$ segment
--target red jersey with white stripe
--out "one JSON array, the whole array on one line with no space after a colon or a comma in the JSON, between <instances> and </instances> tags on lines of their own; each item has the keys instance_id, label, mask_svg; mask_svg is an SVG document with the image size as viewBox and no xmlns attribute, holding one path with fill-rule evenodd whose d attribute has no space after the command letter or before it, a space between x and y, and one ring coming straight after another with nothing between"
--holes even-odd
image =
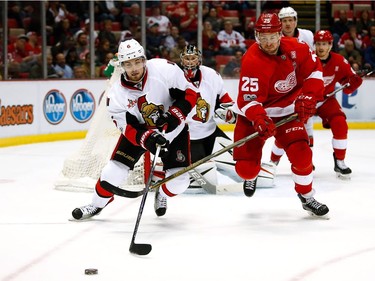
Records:
<instances>
[{"instance_id":1,"label":"red jersey with white stripe","mask_svg":"<svg viewBox=\"0 0 375 281\"><path fill-rule=\"evenodd\" d=\"M254 44L248 49L243 58L239 84L239 92L237 100L237 106L240 114L249 116L253 106L261 104L270 117L281 117L294 113L294 101L299 94L308 94L314 96L318 102L323 100L323 84L322 67L320 61L306 43L300 41L295 38L282 37L277 55L269 55L260 49L258 44Z\"/></svg>"},{"instance_id":2,"label":"red jersey with white stripe","mask_svg":"<svg viewBox=\"0 0 375 281\"><path fill-rule=\"evenodd\" d=\"M324 94L325 95L332 93L335 89L335 86L337 82L342 85L346 84L350 79L350 86L343 90L346 94L351 93L359 87L362 83L362 79L357 75L348 62L342 55L330 51L330 55L328 59L324 61L321 61L323 66L323 76L325 89Z\"/></svg>"}]
</instances>

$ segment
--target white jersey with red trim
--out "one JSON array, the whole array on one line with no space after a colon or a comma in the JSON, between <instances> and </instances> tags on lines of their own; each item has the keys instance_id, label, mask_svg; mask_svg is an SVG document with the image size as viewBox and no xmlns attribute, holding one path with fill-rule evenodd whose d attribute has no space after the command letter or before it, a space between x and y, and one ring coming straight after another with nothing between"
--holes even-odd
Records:
<instances>
[{"instance_id":1,"label":"white jersey with red trim","mask_svg":"<svg viewBox=\"0 0 375 281\"><path fill-rule=\"evenodd\" d=\"M300 28L296 28L296 32L297 31L293 37L300 39L299 40L308 44L311 50L315 50L314 45L314 38L313 40L314 35L312 31L305 29ZM284 35L282 34L282 36L286 36Z\"/></svg>"},{"instance_id":2,"label":"white jersey with red trim","mask_svg":"<svg viewBox=\"0 0 375 281\"><path fill-rule=\"evenodd\" d=\"M222 102L230 102L231 100L228 94L224 88L224 83L220 74L211 68L204 66L199 67L201 74L200 80L193 84L198 87L197 101L195 106L189 114L187 120L189 127L191 141L205 138L213 134L216 128L216 123L214 118L217 99Z\"/></svg>"},{"instance_id":3,"label":"white jersey with red trim","mask_svg":"<svg viewBox=\"0 0 375 281\"><path fill-rule=\"evenodd\" d=\"M186 80L183 71L179 68L177 64L168 61L164 59L151 59L146 62L147 70L145 76L139 83L131 85L124 83L123 78L116 81L108 92L107 108L112 119L121 132L125 134L125 127L128 125L126 115L128 113L132 115L138 124L145 124L147 129L156 129L155 122L162 113L167 111L177 98L190 100L196 98L196 90L193 85ZM166 135L167 139L171 140L180 133L184 126L184 123L180 127ZM195 100L189 102L193 104Z\"/></svg>"}]
</instances>

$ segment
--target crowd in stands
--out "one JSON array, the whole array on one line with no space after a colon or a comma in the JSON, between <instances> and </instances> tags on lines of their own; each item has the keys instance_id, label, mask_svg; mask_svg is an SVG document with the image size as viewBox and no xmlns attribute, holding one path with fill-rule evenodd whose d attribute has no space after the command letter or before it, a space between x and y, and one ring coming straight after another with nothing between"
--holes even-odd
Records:
<instances>
[{"instance_id":1,"label":"crowd in stands","mask_svg":"<svg viewBox=\"0 0 375 281\"><path fill-rule=\"evenodd\" d=\"M89 33L89 1L46 1L47 45L47 60L48 78L75 79L90 78L90 36L94 36L95 48L95 77L104 77L103 69L115 54L120 41L133 38L141 42L141 1L94 1L94 34ZM241 62L240 58L249 46L255 42L254 38L255 6L254 1L214 1L203 1L203 19L202 44L203 64L218 70L225 77L238 77ZM197 1L162 1L146 1L146 52L148 58L160 57L179 63L181 50L188 44L197 44L198 21L197 16ZM8 1L8 18L9 38L7 64L9 79L41 79L43 75L42 65L40 1ZM355 19L348 19L346 10L340 10L338 18L331 27L331 31L334 36L334 50L347 58L355 70L375 68L375 22L372 14L365 10ZM217 62L217 56L229 57L225 68L220 68ZM275 10L288 5L288 1L275 1L272 6ZM5 59L1 56L0 60L1 66ZM227 16L229 11L233 11L233 15Z\"/></svg>"}]
</instances>

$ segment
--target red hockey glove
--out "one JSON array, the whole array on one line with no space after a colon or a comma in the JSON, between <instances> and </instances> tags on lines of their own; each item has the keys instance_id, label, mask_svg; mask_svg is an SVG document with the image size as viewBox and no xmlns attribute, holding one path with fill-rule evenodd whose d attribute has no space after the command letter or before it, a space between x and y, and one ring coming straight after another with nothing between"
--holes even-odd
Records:
<instances>
[{"instance_id":1,"label":"red hockey glove","mask_svg":"<svg viewBox=\"0 0 375 281\"><path fill-rule=\"evenodd\" d=\"M232 111L233 103L221 103L219 109L218 107L215 111L216 116L218 117L227 123L232 124L234 124L236 121L236 114Z\"/></svg>"},{"instance_id":2,"label":"red hockey glove","mask_svg":"<svg viewBox=\"0 0 375 281\"><path fill-rule=\"evenodd\" d=\"M270 118L266 115L257 115L256 119L254 119L253 124L253 125L255 129L258 133L260 138L264 140L275 135L276 131L276 127L271 118Z\"/></svg>"},{"instance_id":3,"label":"red hockey glove","mask_svg":"<svg viewBox=\"0 0 375 281\"><path fill-rule=\"evenodd\" d=\"M173 106L171 107L170 107L168 111L161 115L156 122L156 125L161 131L165 125L167 126L166 131L166 133L170 132L176 129L185 119L186 118L179 108Z\"/></svg>"},{"instance_id":4,"label":"red hockey glove","mask_svg":"<svg viewBox=\"0 0 375 281\"><path fill-rule=\"evenodd\" d=\"M306 123L308 119L314 115L316 111L316 101L314 97L309 95L306 95L302 94L296 98L295 105L295 113L299 114L298 115L298 118L301 122Z\"/></svg>"},{"instance_id":5,"label":"red hockey glove","mask_svg":"<svg viewBox=\"0 0 375 281\"><path fill-rule=\"evenodd\" d=\"M140 139L140 143L139 143L144 149L148 150L153 154L155 155L158 146L161 146L161 151L160 149L159 157L165 157L168 155L168 151L169 141L164 137L160 134L152 130L149 130L142 134L142 135Z\"/></svg>"},{"instance_id":6,"label":"red hockey glove","mask_svg":"<svg viewBox=\"0 0 375 281\"><path fill-rule=\"evenodd\" d=\"M349 86L344 89L343 88L343 93L346 94L350 94L356 90L362 83L362 78L358 75L354 75L350 77L348 82L349 84Z\"/></svg>"}]
</instances>

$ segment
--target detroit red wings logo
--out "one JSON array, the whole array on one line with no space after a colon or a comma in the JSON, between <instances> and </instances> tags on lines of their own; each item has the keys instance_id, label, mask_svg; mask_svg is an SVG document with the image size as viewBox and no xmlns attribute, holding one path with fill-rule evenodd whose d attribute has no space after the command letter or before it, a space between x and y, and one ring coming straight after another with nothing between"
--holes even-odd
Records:
<instances>
[{"instance_id":1,"label":"detroit red wings logo","mask_svg":"<svg viewBox=\"0 0 375 281\"><path fill-rule=\"evenodd\" d=\"M142 97L138 99L138 107L141 114L147 126L154 127L156 126L156 122L159 117L161 112L164 112L164 106L162 105L158 105L151 103L147 101L145 96L142 96Z\"/></svg>"},{"instance_id":2,"label":"detroit red wings logo","mask_svg":"<svg viewBox=\"0 0 375 281\"><path fill-rule=\"evenodd\" d=\"M276 82L274 87L277 92L282 93L287 93L297 85L297 79L294 71L287 76L285 80L280 80Z\"/></svg>"}]
</instances>

